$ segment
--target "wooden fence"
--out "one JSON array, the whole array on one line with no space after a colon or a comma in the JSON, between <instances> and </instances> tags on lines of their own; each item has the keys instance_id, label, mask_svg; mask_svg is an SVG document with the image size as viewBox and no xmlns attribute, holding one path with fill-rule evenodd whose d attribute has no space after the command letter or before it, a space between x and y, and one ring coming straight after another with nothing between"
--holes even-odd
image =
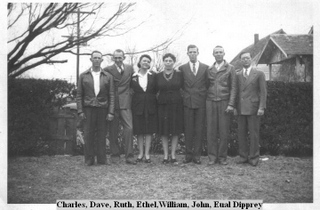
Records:
<instances>
[{"instance_id":1,"label":"wooden fence","mask_svg":"<svg viewBox=\"0 0 320 210\"><path fill-rule=\"evenodd\" d=\"M50 131L52 142L52 146L53 146L55 150L55 154L60 155L74 155L75 148L76 146L77 116L76 112L73 111L69 108L65 108L63 109L55 110L53 116L51 117L50 124Z\"/></svg>"}]
</instances>

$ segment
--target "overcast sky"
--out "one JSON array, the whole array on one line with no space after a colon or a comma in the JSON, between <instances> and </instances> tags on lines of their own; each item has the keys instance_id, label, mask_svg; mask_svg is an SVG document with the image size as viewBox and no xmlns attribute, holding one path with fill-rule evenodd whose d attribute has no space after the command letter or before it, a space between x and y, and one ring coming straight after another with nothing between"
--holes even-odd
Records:
<instances>
[{"instance_id":1,"label":"overcast sky","mask_svg":"<svg viewBox=\"0 0 320 210\"><path fill-rule=\"evenodd\" d=\"M108 37L90 42L88 47L82 48L80 52L86 52L97 49L105 53L111 52L115 49L120 48L125 50L129 47L138 50L142 50L157 44L179 31L177 39L170 47L170 51L178 57L179 62L187 62L186 48L188 44L194 44L198 46L200 53L198 58L201 62L211 65L214 61L212 54L213 47L217 45L222 45L225 49L227 61L231 61L242 49L252 44L254 40L254 34L258 33L260 39L282 28L288 34L307 34L315 21L316 1L310 0L244 0L240 1L236 0L227 0L223 1L213 0L138 0L133 10L129 15L128 26L133 26L143 21L146 21L140 27L121 37L110 38ZM54 66L41 66L28 72L28 77L57 78L65 78L74 82L76 70L76 56L72 55L63 55L63 59L68 58L68 63L64 64L57 64ZM81 56L80 61L80 73L87 69L91 64L88 56ZM105 59L102 65L105 66L111 64L109 59ZM109 1L105 4L112 4L118 1ZM46 71L42 71L45 67Z\"/></svg>"}]
</instances>

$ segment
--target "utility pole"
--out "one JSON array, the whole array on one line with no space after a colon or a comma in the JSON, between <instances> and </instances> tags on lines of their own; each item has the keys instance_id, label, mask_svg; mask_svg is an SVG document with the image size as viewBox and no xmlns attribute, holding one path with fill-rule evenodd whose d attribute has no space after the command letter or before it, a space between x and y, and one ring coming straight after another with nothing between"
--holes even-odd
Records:
<instances>
[{"instance_id":1,"label":"utility pole","mask_svg":"<svg viewBox=\"0 0 320 210\"><path fill-rule=\"evenodd\" d=\"M77 42L80 38L80 14L96 14L93 12L88 12L80 11L80 9L77 9L77 12L70 12L73 13L77 13ZM76 57L77 55L76 68L76 86L78 86L79 75L80 59L80 46L78 41L77 46L77 50ZM61 37L73 38L73 35L69 36L63 36Z\"/></svg>"}]
</instances>

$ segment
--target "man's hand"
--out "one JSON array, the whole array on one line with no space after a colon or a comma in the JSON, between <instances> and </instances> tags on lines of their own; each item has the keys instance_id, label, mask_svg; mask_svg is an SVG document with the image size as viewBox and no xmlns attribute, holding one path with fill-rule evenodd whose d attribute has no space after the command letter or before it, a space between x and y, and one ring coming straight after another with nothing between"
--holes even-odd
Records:
<instances>
[{"instance_id":1,"label":"man's hand","mask_svg":"<svg viewBox=\"0 0 320 210\"><path fill-rule=\"evenodd\" d=\"M257 113L258 116L263 116L264 114L264 109L259 109Z\"/></svg>"},{"instance_id":2,"label":"man's hand","mask_svg":"<svg viewBox=\"0 0 320 210\"><path fill-rule=\"evenodd\" d=\"M234 109L232 106L228 105L227 109L224 111L227 113L232 113Z\"/></svg>"},{"instance_id":3,"label":"man's hand","mask_svg":"<svg viewBox=\"0 0 320 210\"><path fill-rule=\"evenodd\" d=\"M111 121L114 119L114 115L110 114L108 114L106 118L106 120Z\"/></svg>"},{"instance_id":4,"label":"man's hand","mask_svg":"<svg viewBox=\"0 0 320 210\"><path fill-rule=\"evenodd\" d=\"M79 116L80 120L86 120L86 117L84 113L80 113Z\"/></svg>"}]
</instances>

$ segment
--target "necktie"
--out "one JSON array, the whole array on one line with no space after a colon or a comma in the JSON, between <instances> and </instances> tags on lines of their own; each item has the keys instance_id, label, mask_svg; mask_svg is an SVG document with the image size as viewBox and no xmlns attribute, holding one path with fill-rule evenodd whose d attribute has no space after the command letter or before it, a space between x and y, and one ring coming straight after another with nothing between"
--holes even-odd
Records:
<instances>
[{"instance_id":1,"label":"necktie","mask_svg":"<svg viewBox=\"0 0 320 210\"><path fill-rule=\"evenodd\" d=\"M196 74L196 70L195 63L193 63L193 72L195 76Z\"/></svg>"},{"instance_id":2,"label":"necktie","mask_svg":"<svg viewBox=\"0 0 320 210\"><path fill-rule=\"evenodd\" d=\"M122 76L123 73L123 70L121 65L119 68L119 72Z\"/></svg>"},{"instance_id":3,"label":"necktie","mask_svg":"<svg viewBox=\"0 0 320 210\"><path fill-rule=\"evenodd\" d=\"M248 76L248 67L245 71L245 77L247 80Z\"/></svg>"}]
</instances>

